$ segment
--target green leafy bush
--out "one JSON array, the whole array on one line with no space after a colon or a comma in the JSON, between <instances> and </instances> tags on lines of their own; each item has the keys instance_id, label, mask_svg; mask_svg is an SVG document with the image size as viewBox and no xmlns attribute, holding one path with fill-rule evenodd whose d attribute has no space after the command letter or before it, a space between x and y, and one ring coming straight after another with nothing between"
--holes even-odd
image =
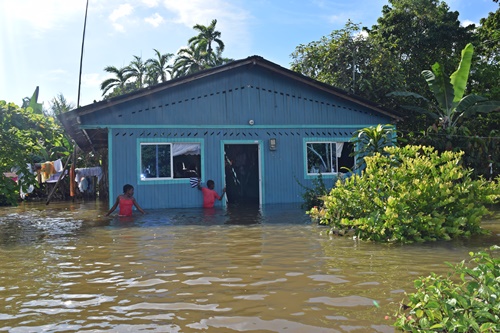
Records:
<instances>
[{"instance_id":1,"label":"green leafy bush","mask_svg":"<svg viewBox=\"0 0 500 333\"><path fill-rule=\"evenodd\" d=\"M324 203L322 198L329 192L324 181L321 172L317 177L312 180L312 187L309 187L302 184L297 180L296 180L298 184L302 187L304 191L302 194L303 204L302 202L301 208L309 210L311 208L320 206Z\"/></svg>"},{"instance_id":2,"label":"green leafy bush","mask_svg":"<svg viewBox=\"0 0 500 333\"><path fill-rule=\"evenodd\" d=\"M388 242L418 242L442 239L448 240L455 237L484 233L480 226L481 218L488 212L484 204L492 204L500 199L500 188L497 182L489 182L483 179L471 180L471 171L460 166L461 152L444 152L440 155L433 147L415 146L404 147L386 147L384 156L378 153L366 158L366 168L361 175L355 175L342 181L338 181L328 195L323 198L324 204L319 208L313 208L307 212L322 224L326 224L339 231L355 230L355 234L361 239Z\"/></svg>"},{"instance_id":3,"label":"green leafy bush","mask_svg":"<svg viewBox=\"0 0 500 333\"><path fill-rule=\"evenodd\" d=\"M500 259L492 257L488 252L479 252L475 254L471 252L471 267L466 266L465 260L455 266L448 264L455 270L446 277L438 276L434 274L415 280L414 284L417 291L408 295L408 302L405 306L401 306L396 315L397 319L394 326L401 330L409 332L500 332ZM491 251L500 250L500 246L492 247Z\"/></svg>"}]
</instances>

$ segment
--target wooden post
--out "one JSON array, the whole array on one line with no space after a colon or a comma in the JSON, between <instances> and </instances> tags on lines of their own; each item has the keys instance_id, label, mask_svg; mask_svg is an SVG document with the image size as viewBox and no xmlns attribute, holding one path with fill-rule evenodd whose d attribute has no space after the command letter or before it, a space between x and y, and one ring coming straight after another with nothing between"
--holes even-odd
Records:
<instances>
[{"instance_id":1,"label":"wooden post","mask_svg":"<svg viewBox=\"0 0 500 333\"><path fill-rule=\"evenodd\" d=\"M70 154L70 155L66 161L62 171L60 174L58 179L54 187L50 193L47 199L46 205L48 205L49 204L51 199L57 188L60 181L64 175L64 173L68 164L72 157L72 154ZM76 145L75 148L76 150Z\"/></svg>"},{"instance_id":2,"label":"wooden post","mask_svg":"<svg viewBox=\"0 0 500 333\"><path fill-rule=\"evenodd\" d=\"M76 192L75 179L75 175L76 157L77 149L75 144L74 148L75 147L73 154L73 162L71 166L70 175L70 195L72 198L72 202L76 201L75 200Z\"/></svg>"}]
</instances>

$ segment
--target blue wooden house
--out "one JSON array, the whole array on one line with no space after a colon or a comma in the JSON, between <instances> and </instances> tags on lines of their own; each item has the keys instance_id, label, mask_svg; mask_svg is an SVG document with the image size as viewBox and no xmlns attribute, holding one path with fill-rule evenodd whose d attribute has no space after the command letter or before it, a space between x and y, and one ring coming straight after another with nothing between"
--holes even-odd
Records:
<instances>
[{"instance_id":1,"label":"blue wooden house","mask_svg":"<svg viewBox=\"0 0 500 333\"><path fill-rule=\"evenodd\" d=\"M205 183L209 178L215 181L215 190L220 193L223 186L227 186L227 200L220 204L243 203L268 204L302 202L303 185L310 186L312 180L321 173L324 178L333 178L355 164L350 154L354 147L348 142L356 130L372 125L394 123L398 117L377 105L341 90L314 80L270 62L256 55L117 97L88 105L63 114L59 119L82 150L108 148L107 172L111 205L126 183L135 186L135 196L144 209L183 207L202 207L201 192L190 187L190 177L199 176Z\"/></svg>"}]
</instances>

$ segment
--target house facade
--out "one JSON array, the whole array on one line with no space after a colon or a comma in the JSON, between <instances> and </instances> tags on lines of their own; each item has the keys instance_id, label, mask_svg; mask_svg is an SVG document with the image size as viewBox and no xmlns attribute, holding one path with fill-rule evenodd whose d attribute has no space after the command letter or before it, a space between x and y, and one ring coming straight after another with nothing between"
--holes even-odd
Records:
<instances>
[{"instance_id":1,"label":"house facade","mask_svg":"<svg viewBox=\"0 0 500 333\"><path fill-rule=\"evenodd\" d=\"M64 114L59 119L82 150L108 148L107 178L109 183L110 206L125 184L132 184L135 188L135 196L144 209L195 207L202 207L201 192L190 186L190 177L200 177L203 183L212 178L218 194L225 185L228 199L220 204L244 203L267 204L302 202L303 185L308 186L321 173L324 178L332 178L354 165L354 159L350 155L353 148L349 141L356 130L372 125L394 123L398 118L391 112L343 91L303 76L257 56L253 56L121 96L82 107Z\"/></svg>"}]
</instances>

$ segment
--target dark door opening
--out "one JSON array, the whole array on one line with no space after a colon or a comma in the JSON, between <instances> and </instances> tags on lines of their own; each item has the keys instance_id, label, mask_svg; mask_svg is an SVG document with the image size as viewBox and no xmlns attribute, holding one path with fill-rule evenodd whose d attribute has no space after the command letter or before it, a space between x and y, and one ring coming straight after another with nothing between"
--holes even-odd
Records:
<instances>
[{"instance_id":1,"label":"dark door opening","mask_svg":"<svg viewBox=\"0 0 500 333\"><path fill-rule=\"evenodd\" d=\"M225 164L225 179L227 200L229 205L236 204L259 204L260 200L259 171L259 149L258 144L224 144Z\"/></svg>"}]
</instances>

